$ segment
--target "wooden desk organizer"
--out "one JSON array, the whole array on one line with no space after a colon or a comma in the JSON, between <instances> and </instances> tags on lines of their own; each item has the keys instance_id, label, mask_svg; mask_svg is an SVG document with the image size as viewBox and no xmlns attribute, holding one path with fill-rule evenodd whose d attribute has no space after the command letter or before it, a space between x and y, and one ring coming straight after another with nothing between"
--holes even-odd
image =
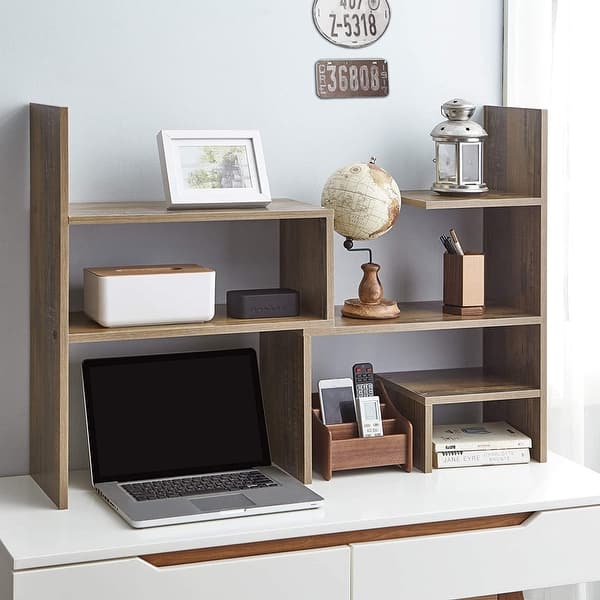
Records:
<instances>
[{"instance_id":1,"label":"wooden desk organizer","mask_svg":"<svg viewBox=\"0 0 600 600\"><path fill-rule=\"evenodd\" d=\"M330 480L334 471L383 466L400 465L407 472L412 471L413 459L413 442L412 425L390 402L386 391L379 389L380 398L388 401L381 402L384 436L365 438L359 437L357 422L331 425L324 425L321 419L318 394L313 394L312 428L313 446L313 465L325 480Z\"/></svg>"},{"instance_id":2,"label":"wooden desk organizer","mask_svg":"<svg viewBox=\"0 0 600 600\"><path fill-rule=\"evenodd\" d=\"M480 253L468 253L463 256L445 253L443 266L444 276L443 299L443 312L458 315L480 315L484 313L484 301L485 255Z\"/></svg>"}]
</instances>

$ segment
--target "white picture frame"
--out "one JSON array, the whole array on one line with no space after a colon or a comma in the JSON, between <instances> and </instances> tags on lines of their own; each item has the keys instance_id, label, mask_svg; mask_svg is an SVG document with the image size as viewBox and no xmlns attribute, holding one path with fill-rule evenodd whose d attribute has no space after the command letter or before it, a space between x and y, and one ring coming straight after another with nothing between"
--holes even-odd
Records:
<instances>
[{"instance_id":1,"label":"white picture frame","mask_svg":"<svg viewBox=\"0 0 600 600\"><path fill-rule=\"evenodd\" d=\"M168 209L266 207L271 200L260 134L257 130L160 130L157 137L163 182Z\"/></svg>"}]
</instances>

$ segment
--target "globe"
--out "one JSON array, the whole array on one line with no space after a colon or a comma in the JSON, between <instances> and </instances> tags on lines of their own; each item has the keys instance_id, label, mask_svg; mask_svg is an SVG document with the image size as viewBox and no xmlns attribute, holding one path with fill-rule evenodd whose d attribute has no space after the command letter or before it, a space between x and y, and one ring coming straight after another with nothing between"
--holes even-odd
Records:
<instances>
[{"instance_id":1,"label":"globe","mask_svg":"<svg viewBox=\"0 0 600 600\"><path fill-rule=\"evenodd\" d=\"M338 170L327 180L322 193L321 205L334 210L334 229L340 234L354 240L369 240L377 238L390 230L396 221L400 212L401 198L399 188L392 176L383 169L371 162L369 163L355 163Z\"/></svg>"}]
</instances>

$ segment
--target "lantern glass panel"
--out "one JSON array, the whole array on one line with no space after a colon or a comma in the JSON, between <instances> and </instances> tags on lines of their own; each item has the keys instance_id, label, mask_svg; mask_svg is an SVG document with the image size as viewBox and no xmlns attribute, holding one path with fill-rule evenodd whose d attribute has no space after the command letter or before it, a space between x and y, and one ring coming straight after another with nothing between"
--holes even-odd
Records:
<instances>
[{"instance_id":1,"label":"lantern glass panel","mask_svg":"<svg viewBox=\"0 0 600 600\"><path fill-rule=\"evenodd\" d=\"M481 145L478 143L466 143L461 145L461 183L481 183L480 162L480 157Z\"/></svg>"},{"instance_id":2,"label":"lantern glass panel","mask_svg":"<svg viewBox=\"0 0 600 600\"><path fill-rule=\"evenodd\" d=\"M441 182L457 183L457 148L455 143L438 143L438 154L437 158L438 180Z\"/></svg>"}]
</instances>

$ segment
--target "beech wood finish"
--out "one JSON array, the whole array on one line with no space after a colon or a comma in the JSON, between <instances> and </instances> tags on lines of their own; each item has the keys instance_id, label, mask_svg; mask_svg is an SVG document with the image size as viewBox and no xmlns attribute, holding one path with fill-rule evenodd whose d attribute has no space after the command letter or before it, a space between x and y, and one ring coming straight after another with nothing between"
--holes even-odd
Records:
<instances>
[{"instance_id":1,"label":"beech wood finish","mask_svg":"<svg viewBox=\"0 0 600 600\"><path fill-rule=\"evenodd\" d=\"M343 317L333 306L332 212L326 208L285 199L274 200L267 208L241 209L167 210L163 202L68 204L67 109L56 107L31 105L31 471L46 493L62 508L67 505L68 343L76 343L260 332L262 377L274 459L304 482L311 480L311 336L386 333L482 328L484 373L516 384L516 389L498 389L498 398L465 391L464 401L484 401L484 416L499 415L535 438L533 456L544 461L546 454L546 279L546 112L537 110L484 107L484 123L489 135L486 145L486 179L493 192L475 196L440 196L427 191L403 192L404 202L427 209L483 208L483 235L486 258L486 309L483 315L444 315L440 301L401 303L399 317L383 320L368 320ZM103 328L79 313L68 315L68 225L234 221L275 220L280 221L280 285L301 290L301 315L293 318L240 320L227 318L223 307L218 307L215 319L209 323ZM415 464L421 468L432 461L425 437L432 426L433 406L394 396L397 408L413 422L415 449Z\"/></svg>"},{"instance_id":2,"label":"beech wood finish","mask_svg":"<svg viewBox=\"0 0 600 600\"><path fill-rule=\"evenodd\" d=\"M260 368L264 408L266 415L269 442L273 461L301 481L309 484L312 480L312 462L311 458L312 438L310 411L310 370L311 356L309 339L300 331L280 332L260 334Z\"/></svg>"},{"instance_id":3,"label":"beech wood finish","mask_svg":"<svg viewBox=\"0 0 600 600\"><path fill-rule=\"evenodd\" d=\"M30 104L30 378L30 474L58 508L67 508L68 480L68 235L67 211L68 205L68 125L66 108Z\"/></svg>"},{"instance_id":4,"label":"beech wood finish","mask_svg":"<svg viewBox=\"0 0 600 600\"><path fill-rule=\"evenodd\" d=\"M504 418L533 438L532 457L545 462L547 454L546 343L546 259L547 229L546 225L547 197L547 111L516 108L485 107L484 127L498 133L488 139L485 156L488 185L513 193L541 197L540 207L520 207L488 208L484 210L484 251L486 255L486 296L491 302L508 303L525 312L541 315L541 324L537 326L483 332L483 365L487 372L515 377L540 389L540 397L518 402L488 404L484 406L484 418L495 417Z\"/></svg>"},{"instance_id":5,"label":"beech wood finish","mask_svg":"<svg viewBox=\"0 0 600 600\"><path fill-rule=\"evenodd\" d=\"M69 313L69 342L76 343L167 338L238 333L249 333L295 329L303 329L312 336L370 333L394 333L406 331L417 331L474 328L485 327L501 327L525 324L539 324L542 319L538 316L528 316L513 309L505 308L487 308L485 314L480 317L462 317L442 313L441 302L417 302L413 303L401 303L401 314L399 318L382 321L372 321L344 318L337 311L334 324L326 323L316 315L304 313L294 317L250 319L235 319L227 317L225 304L217 305L214 320L202 323L154 325L145 326L105 328L90 319L82 312Z\"/></svg>"},{"instance_id":6,"label":"beech wood finish","mask_svg":"<svg viewBox=\"0 0 600 600\"><path fill-rule=\"evenodd\" d=\"M333 220L330 212L326 217L285 220L280 220L280 286L298 290L300 297L300 313L326 320L333 320L333 280L330 275L333 270Z\"/></svg>"},{"instance_id":7,"label":"beech wood finish","mask_svg":"<svg viewBox=\"0 0 600 600\"><path fill-rule=\"evenodd\" d=\"M483 420L488 422L497 421L506 421L532 438L531 456L541 462L546 461L546 444L545 413L542 409L541 388L533 384L526 373L513 373L509 370L498 375L483 368L386 373L377 374L376 379L384 383L390 394L393 403L412 423L414 431L414 464L426 473L431 472L433 467L432 441L434 405L467 402L483 402ZM517 362L523 358L516 356Z\"/></svg>"},{"instance_id":8,"label":"beech wood finish","mask_svg":"<svg viewBox=\"0 0 600 600\"><path fill-rule=\"evenodd\" d=\"M450 209L483 208L509 206L539 206L541 203L541 197L531 197L521 194L516 194L492 191L487 193L464 196L452 195L441 195L429 190L410 190L401 192L402 203L427 210Z\"/></svg>"},{"instance_id":9,"label":"beech wood finish","mask_svg":"<svg viewBox=\"0 0 600 600\"><path fill-rule=\"evenodd\" d=\"M503 400L539 397L541 393L539 387L530 385L527 379L511 379L510 374L502 375L492 374L480 367L469 368L379 373L376 377L385 383L386 387L398 387L409 398L424 405L449 404L466 402Z\"/></svg>"},{"instance_id":10,"label":"beech wood finish","mask_svg":"<svg viewBox=\"0 0 600 600\"><path fill-rule=\"evenodd\" d=\"M396 318L381 321L346 318L341 313L341 307L336 307L333 326L326 324L317 324L310 330L310 334L315 336L324 335L346 335L385 333L395 333L411 331L422 331L498 327L505 327L519 325L539 324L543 321L539 315L529 314L513 307L505 306L487 306L483 315L477 316L461 316L443 313L442 301L424 301L416 302L399 303L400 315Z\"/></svg>"},{"instance_id":11,"label":"beech wood finish","mask_svg":"<svg viewBox=\"0 0 600 600\"><path fill-rule=\"evenodd\" d=\"M143 555L140 558L157 567L166 567L185 564L286 552L316 549L358 543L391 540L405 538L506 527L515 527L523 524L533 513L527 512L504 515L498 515L420 524L341 532L311 536L272 540L216 547Z\"/></svg>"},{"instance_id":12,"label":"beech wood finish","mask_svg":"<svg viewBox=\"0 0 600 600\"><path fill-rule=\"evenodd\" d=\"M69 224L73 225L82 224L123 224L234 221L265 220L296 219L316 218L320 217L331 218L331 211L319 206L288 199L274 199L266 208L232 208L189 210L168 210L165 203L156 201L142 202L73 203L69 205Z\"/></svg>"},{"instance_id":13,"label":"beech wood finish","mask_svg":"<svg viewBox=\"0 0 600 600\"><path fill-rule=\"evenodd\" d=\"M242 319L227 317L225 304L220 304L215 306L215 316L211 321L195 323L133 326L127 327L116 327L106 328L93 321L82 312L77 312L69 314L69 342L75 343L170 338L238 333L257 333L269 331L308 329L322 323L322 319L317 316L304 313L294 317L276 318Z\"/></svg>"}]
</instances>

